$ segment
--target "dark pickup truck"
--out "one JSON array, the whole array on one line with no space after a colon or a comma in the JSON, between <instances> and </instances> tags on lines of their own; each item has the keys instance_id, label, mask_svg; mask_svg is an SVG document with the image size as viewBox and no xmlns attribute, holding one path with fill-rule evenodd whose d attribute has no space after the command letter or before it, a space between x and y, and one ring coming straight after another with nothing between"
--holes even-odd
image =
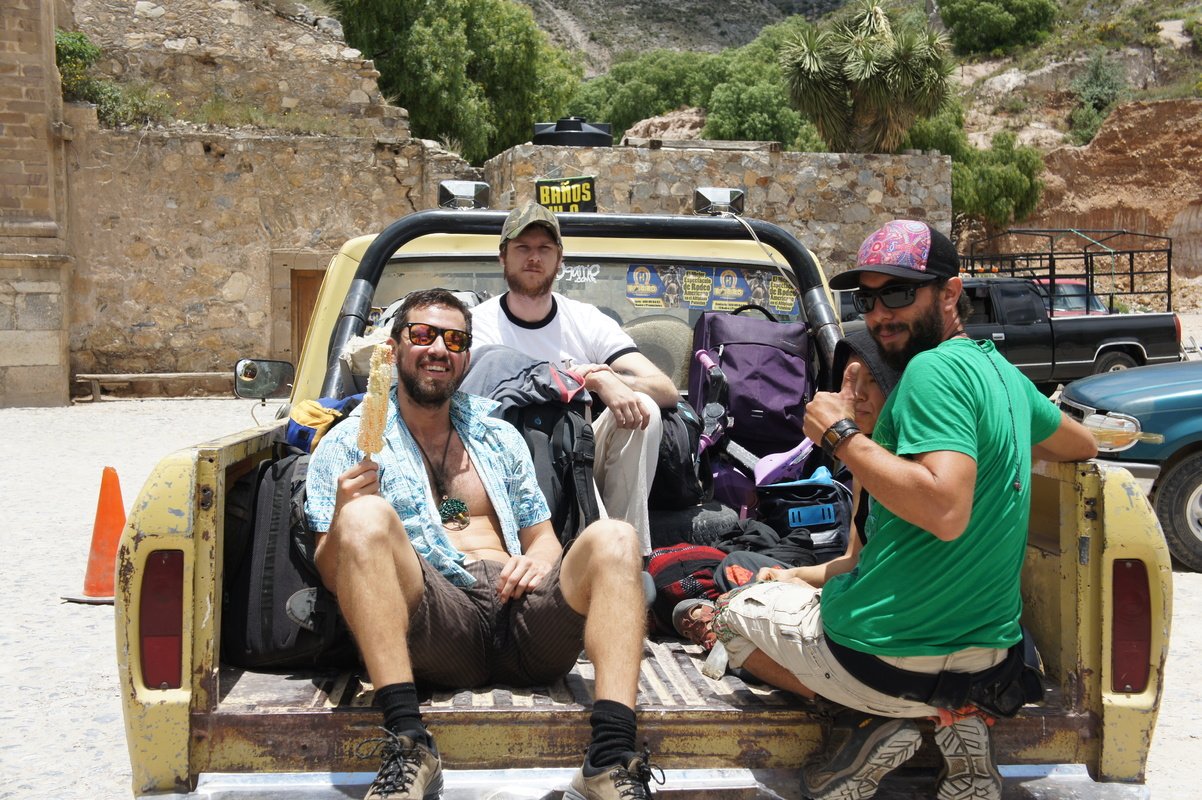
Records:
<instances>
[{"instance_id":1,"label":"dark pickup truck","mask_svg":"<svg viewBox=\"0 0 1202 800\"><path fill-rule=\"evenodd\" d=\"M1182 361L1180 320L1175 313L1147 313L1049 317L1042 295L1033 281L1019 278L965 276L963 280L966 293L972 301L973 311L966 323L966 332L974 339L991 339L1002 353L1038 386L1049 389L1084 376L1145 365Z\"/></svg>"}]
</instances>

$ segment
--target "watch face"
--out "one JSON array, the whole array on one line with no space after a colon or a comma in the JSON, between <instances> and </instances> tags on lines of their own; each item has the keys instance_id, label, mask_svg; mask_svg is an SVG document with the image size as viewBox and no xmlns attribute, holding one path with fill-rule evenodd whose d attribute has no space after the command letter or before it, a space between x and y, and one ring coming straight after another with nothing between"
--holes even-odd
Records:
<instances>
[{"instance_id":1,"label":"watch face","mask_svg":"<svg viewBox=\"0 0 1202 800\"><path fill-rule=\"evenodd\" d=\"M824 448L830 451L840 440L840 434L832 427L825 431L822 438Z\"/></svg>"}]
</instances>

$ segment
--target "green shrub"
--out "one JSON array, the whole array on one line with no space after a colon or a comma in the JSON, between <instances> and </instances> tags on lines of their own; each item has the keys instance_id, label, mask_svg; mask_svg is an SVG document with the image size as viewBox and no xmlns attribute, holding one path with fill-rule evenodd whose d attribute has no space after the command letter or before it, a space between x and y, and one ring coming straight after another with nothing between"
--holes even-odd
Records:
<instances>
[{"instance_id":1,"label":"green shrub","mask_svg":"<svg viewBox=\"0 0 1202 800\"><path fill-rule=\"evenodd\" d=\"M1106 114L1088 105L1080 105L1071 112L1069 117L1070 137L1073 142L1078 145L1088 144L1094 137L1106 118Z\"/></svg>"},{"instance_id":2,"label":"green shrub","mask_svg":"<svg viewBox=\"0 0 1202 800\"><path fill-rule=\"evenodd\" d=\"M800 152L810 152L814 153L827 152L827 146L813 123L807 120L803 120L800 130L796 138L789 147L790 150Z\"/></svg>"},{"instance_id":3,"label":"green shrub","mask_svg":"<svg viewBox=\"0 0 1202 800\"><path fill-rule=\"evenodd\" d=\"M1103 51L1095 51L1087 64L1085 71L1074 80L1070 87L1077 97L1079 103L1101 112L1116 103L1126 90L1127 85L1124 67L1119 63L1109 60Z\"/></svg>"},{"instance_id":4,"label":"green shrub","mask_svg":"<svg viewBox=\"0 0 1202 800\"><path fill-rule=\"evenodd\" d=\"M707 139L777 141L787 145L795 141L801 132L802 118L798 112L788 107L783 85L761 83L750 85L731 83L723 83L715 87L710 96L706 125L702 135Z\"/></svg>"},{"instance_id":5,"label":"green shrub","mask_svg":"<svg viewBox=\"0 0 1202 800\"><path fill-rule=\"evenodd\" d=\"M60 73L63 95L66 100L85 100L81 93L85 91L89 81L87 74L90 67L100 58L101 51L84 33L56 30L56 61Z\"/></svg>"},{"instance_id":6,"label":"green shrub","mask_svg":"<svg viewBox=\"0 0 1202 800\"><path fill-rule=\"evenodd\" d=\"M1202 16L1192 15L1185 19L1183 27L1184 32L1190 36L1196 50L1199 46L1199 40L1202 39Z\"/></svg>"},{"instance_id":7,"label":"green shrub","mask_svg":"<svg viewBox=\"0 0 1202 800\"><path fill-rule=\"evenodd\" d=\"M1020 114L1028 109L1028 102L1026 98L1020 94L1009 94L997 105L996 112L1010 114Z\"/></svg>"},{"instance_id":8,"label":"green shrub","mask_svg":"<svg viewBox=\"0 0 1202 800\"><path fill-rule=\"evenodd\" d=\"M942 19L949 29L953 43L960 52L981 53L1006 52L1019 45L1036 43L1045 38L1051 29L1057 13L1057 4L1052 0L944 0L940 7Z\"/></svg>"},{"instance_id":9,"label":"green shrub","mask_svg":"<svg viewBox=\"0 0 1202 800\"><path fill-rule=\"evenodd\" d=\"M91 77L87 74L103 53L84 33L56 30L56 61L60 74L64 99L71 101L83 101L95 104L99 122L109 126L138 125L170 119L173 111L170 96L145 84L118 84L110 80Z\"/></svg>"},{"instance_id":10,"label":"green shrub","mask_svg":"<svg viewBox=\"0 0 1202 800\"><path fill-rule=\"evenodd\" d=\"M1110 110L1126 94L1127 86L1124 67L1120 64L1108 59L1104 51L1098 50L1092 55L1083 72L1071 83L1071 89L1076 94L1078 106L1069 114L1070 134L1073 141L1081 145L1089 143L1102 125Z\"/></svg>"},{"instance_id":11,"label":"green shrub","mask_svg":"<svg viewBox=\"0 0 1202 800\"><path fill-rule=\"evenodd\" d=\"M920 120L909 130L905 147L927 151L935 149L952 157L952 213L957 217L963 216L996 228L1003 228L1031 214L1037 205L1043 186L1039 176L1043 169L1042 159L1038 151L1031 147L1019 145L1013 133L1006 132L995 134L988 149L979 149L971 145L964 130L963 112L958 102L949 102L935 117Z\"/></svg>"},{"instance_id":12,"label":"green shrub","mask_svg":"<svg viewBox=\"0 0 1202 800\"><path fill-rule=\"evenodd\" d=\"M709 115L704 137L723 139L769 139L788 145L804 132L797 112L790 107L779 70L777 52L782 41L806 22L800 15L763 29L752 43L717 53L659 50L620 56L605 74L581 83L568 104L568 113L611 123L616 141L632 123L685 106L706 108ZM717 109L710 100L717 93Z\"/></svg>"}]
</instances>

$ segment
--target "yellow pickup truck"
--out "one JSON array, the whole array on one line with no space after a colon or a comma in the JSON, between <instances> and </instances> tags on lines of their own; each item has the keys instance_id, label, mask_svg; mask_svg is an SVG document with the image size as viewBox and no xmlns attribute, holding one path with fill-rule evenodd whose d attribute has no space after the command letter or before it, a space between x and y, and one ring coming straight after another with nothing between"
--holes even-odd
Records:
<instances>
[{"instance_id":1,"label":"yellow pickup truck","mask_svg":"<svg viewBox=\"0 0 1202 800\"><path fill-rule=\"evenodd\" d=\"M505 290L495 255L504 212L436 210L409 214L376 235L352 240L330 261L287 400L276 422L180 451L163 459L135 501L119 548L116 595L117 645L134 794L201 797L361 797L376 766L355 757L358 744L377 735L379 715L360 669L265 672L234 667L223 658L221 642L227 499L231 487L271 453L289 403L353 392L359 379L339 354L347 341L368 331L377 314L412 289L442 286L486 297ZM1171 614L1171 570L1164 538L1144 495L1126 471L1090 464L1037 464L1023 586L1025 623L1039 644L1046 670L1046 700L996 724L994 738L1009 797L1145 797L1143 774L1161 697ZM592 302L620 319L644 351L684 388L691 351L691 325L702 307L721 310L741 300L714 287L744 288L783 319L807 321L819 358L828 363L840 331L821 268L807 249L779 225L731 216L665 216L568 213L560 215L567 256L555 290ZM821 740L820 724L787 694L728 674L718 681L701 674L701 649L683 642L648 639L638 698L639 728L666 774L665 796L795 798L799 764ZM568 676L551 686L519 691L504 687L427 695L422 713L442 748L449 797L558 797L587 744L592 669L583 659ZM940 758L928 744L903 770L883 783L879 798L928 796ZM292 366L258 361L257 379L288 383Z\"/></svg>"}]
</instances>

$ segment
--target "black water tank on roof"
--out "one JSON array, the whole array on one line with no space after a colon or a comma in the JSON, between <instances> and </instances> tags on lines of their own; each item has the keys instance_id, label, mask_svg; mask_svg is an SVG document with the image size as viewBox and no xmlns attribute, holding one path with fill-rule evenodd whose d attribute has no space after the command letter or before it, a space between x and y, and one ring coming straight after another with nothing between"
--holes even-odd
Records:
<instances>
[{"instance_id":1,"label":"black water tank on roof","mask_svg":"<svg viewBox=\"0 0 1202 800\"><path fill-rule=\"evenodd\" d=\"M534 127L533 144L541 145L603 147L612 147L613 139L610 123L589 123L580 117L560 118L556 123L535 123Z\"/></svg>"}]
</instances>

